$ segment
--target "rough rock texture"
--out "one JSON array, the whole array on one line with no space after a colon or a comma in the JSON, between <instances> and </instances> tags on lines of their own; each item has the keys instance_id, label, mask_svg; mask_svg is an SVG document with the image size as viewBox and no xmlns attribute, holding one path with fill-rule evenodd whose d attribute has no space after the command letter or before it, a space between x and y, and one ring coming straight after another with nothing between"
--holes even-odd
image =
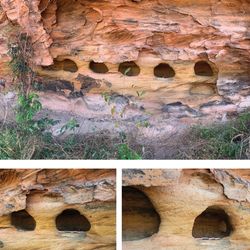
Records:
<instances>
[{"instance_id":1,"label":"rough rock texture","mask_svg":"<svg viewBox=\"0 0 250 250\"><path fill-rule=\"evenodd\" d=\"M149 140L150 145L159 144L159 137L172 150L175 146L176 138L181 138L184 130L194 124L202 124L217 121L224 122L250 107L250 0L244 0L171 0L147 0L139 1L123 0L95 1L78 0L74 1L64 0L0 0L0 91L7 93L9 84L13 82L8 65L8 43L12 42L16 33L25 32L32 38L37 76L35 87L39 91L43 107L50 110L51 118L76 115L81 126L83 135L92 133L94 128L96 134L108 131L112 134L122 132L134 134L138 144ZM0 118L4 119L13 112L9 109L15 104L15 98L10 98L11 94L6 97L0 96ZM172 152L166 152L166 148L159 149L157 145L153 158L171 158Z\"/></svg>"},{"instance_id":2,"label":"rough rock texture","mask_svg":"<svg viewBox=\"0 0 250 250\"><path fill-rule=\"evenodd\" d=\"M21 32L27 32L32 38L35 52L34 61L38 66L37 71L42 78L42 83L48 80L64 80L73 84L74 92L86 93L86 89L92 93L113 92L130 96L138 96L143 100L145 108L150 103L156 103L154 109L165 111L164 105L179 102L191 108L197 108L203 115L211 112L211 106L223 112L230 112L249 106L250 62L250 43L249 39L250 17L250 0L225 0L221 1L213 0L198 1L194 0L174 0L170 2L165 0L125 1L126 0L92 1L80 0L76 1L60 0L55 1L45 0L26 1L22 0L0 0L0 27L17 26ZM0 30L0 63L2 64L6 57L6 41L9 35ZM198 76L194 71L195 63L201 61L209 64L201 68ZM134 61L139 68L129 64L121 67L120 63ZM154 68L161 63L167 63L172 69L162 67ZM169 78L162 78L154 76L154 72L159 76L169 76ZM197 116L201 113L193 111L190 115ZM62 66L64 59L71 63ZM78 68L72 71L72 62ZM54 60L54 67L39 67L52 65ZM186 115L191 113L180 111Z\"/></svg>"},{"instance_id":3,"label":"rough rock texture","mask_svg":"<svg viewBox=\"0 0 250 250\"><path fill-rule=\"evenodd\" d=\"M151 249L160 249L179 250L183 249L216 250L224 249L235 250L245 250L250 249L249 237L250 216L249 211L250 207L249 198L250 171L246 169L228 170L217 169L209 170L188 169L186 170L166 170L154 169L143 170L135 169L133 170L123 170L123 186L135 188L145 194L152 204L159 215L161 220L158 226L158 231L151 236L147 237L135 239L124 238L123 245L123 249L128 250ZM146 223L154 219L144 212L152 210L142 199L138 199L138 195L134 196L134 202L132 202L133 198L131 193L129 199L129 203L123 205L123 211L129 211L129 206L133 208L134 213L126 214L128 220L124 220L123 229L124 235L129 235L130 231L135 229L136 221L140 222L137 226L140 232L143 228L151 228L148 224L144 227L143 220L140 220L139 213L144 213ZM132 215L134 219L133 228L125 221L129 221ZM155 220L149 225L155 225ZM149 232L144 230L145 235Z\"/></svg>"},{"instance_id":4,"label":"rough rock texture","mask_svg":"<svg viewBox=\"0 0 250 250\"><path fill-rule=\"evenodd\" d=\"M0 187L0 247L7 250L42 249L46 250L51 249L82 249L86 250L95 249L102 249L108 250L115 249L115 170L110 170L35 170L0 170L0 177L1 182ZM87 218L91 226L90 230L86 232L66 231L59 231L56 227L56 218L60 213L67 209L74 209ZM14 226L12 217L15 212L25 210L35 219L36 226L34 231L26 231ZM69 224L72 225L72 218L69 218Z\"/></svg>"}]
</instances>

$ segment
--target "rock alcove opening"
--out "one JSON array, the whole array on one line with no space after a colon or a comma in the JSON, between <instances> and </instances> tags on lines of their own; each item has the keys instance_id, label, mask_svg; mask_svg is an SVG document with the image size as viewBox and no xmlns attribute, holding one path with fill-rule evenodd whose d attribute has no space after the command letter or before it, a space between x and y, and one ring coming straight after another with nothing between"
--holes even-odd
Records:
<instances>
[{"instance_id":1,"label":"rock alcove opening","mask_svg":"<svg viewBox=\"0 0 250 250\"><path fill-rule=\"evenodd\" d=\"M87 218L78 211L74 209L66 209L56 217L56 228L60 231L72 231L81 232L81 231L85 232L90 230L91 226L91 225Z\"/></svg>"},{"instance_id":2,"label":"rock alcove opening","mask_svg":"<svg viewBox=\"0 0 250 250\"><path fill-rule=\"evenodd\" d=\"M13 226L19 230L26 231L34 231L36 226L36 222L32 216L25 210L19 210L21 211L13 212L11 215L11 223Z\"/></svg>"},{"instance_id":3,"label":"rock alcove opening","mask_svg":"<svg viewBox=\"0 0 250 250\"><path fill-rule=\"evenodd\" d=\"M232 228L229 217L223 209L215 207L209 207L197 217L196 218L193 225L192 234L194 238L209 239L215 239L213 238L220 239L226 237L230 235L232 231Z\"/></svg>"},{"instance_id":4,"label":"rock alcove opening","mask_svg":"<svg viewBox=\"0 0 250 250\"><path fill-rule=\"evenodd\" d=\"M175 76L175 72L173 68L169 65L165 63L161 63L155 67L154 70L154 76L161 78L171 78Z\"/></svg>"},{"instance_id":5,"label":"rock alcove opening","mask_svg":"<svg viewBox=\"0 0 250 250\"><path fill-rule=\"evenodd\" d=\"M89 64L89 68L94 72L96 73L103 74L107 73L109 70L107 66L105 65L107 64L101 63L97 63L93 61L92 60Z\"/></svg>"},{"instance_id":6,"label":"rock alcove opening","mask_svg":"<svg viewBox=\"0 0 250 250\"><path fill-rule=\"evenodd\" d=\"M199 61L198 63L197 61L194 67L195 74L199 76L213 76L214 74L212 69L210 65L205 61Z\"/></svg>"},{"instance_id":7,"label":"rock alcove opening","mask_svg":"<svg viewBox=\"0 0 250 250\"><path fill-rule=\"evenodd\" d=\"M43 69L51 71L59 71L61 70L69 72L74 73L78 71L78 67L76 63L73 61L69 59L66 59L62 61L54 60L54 61L53 65L47 66L43 66Z\"/></svg>"},{"instance_id":8,"label":"rock alcove opening","mask_svg":"<svg viewBox=\"0 0 250 250\"><path fill-rule=\"evenodd\" d=\"M138 189L134 187L123 187L122 192L122 211L123 215L122 219L123 227L122 225L123 240L128 241L137 240L149 237L158 232L161 220L159 215L155 209L149 198L143 192Z\"/></svg>"},{"instance_id":9,"label":"rock alcove opening","mask_svg":"<svg viewBox=\"0 0 250 250\"><path fill-rule=\"evenodd\" d=\"M124 62L119 65L119 67L118 71L124 75L129 76L138 76L140 73L140 68L135 62L131 61L129 62Z\"/></svg>"}]
</instances>

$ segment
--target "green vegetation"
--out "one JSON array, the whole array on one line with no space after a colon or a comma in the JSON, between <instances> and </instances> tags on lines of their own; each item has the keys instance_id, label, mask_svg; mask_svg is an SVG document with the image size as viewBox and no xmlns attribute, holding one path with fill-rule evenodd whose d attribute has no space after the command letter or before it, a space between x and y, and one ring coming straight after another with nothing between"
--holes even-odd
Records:
<instances>
[{"instance_id":1,"label":"green vegetation","mask_svg":"<svg viewBox=\"0 0 250 250\"><path fill-rule=\"evenodd\" d=\"M120 135L115 138L106 133L99 135L92 134L80 137L75 131L79 126L78 121L72 118L59 128L59 137L53 136L51 127L60 122L46 117L40 117L39 113L42 109L42 104L40 103L38 95L32 92L32 88L35 84L35 75L32 69L32 60L33 53L30 39L24 33L18 36L17 41L9 46L9 54L12 59L10 63L16 83L18 95L15 113L15 121L11 123L3 122L0 126L0 159L127 159L142 159L142 156L137 152L132 148L125 134ZM194 159L250 159L250 112L241 114L237 119L226 123L207 126L195 126L181 143L181 150L176 150L171 153L171 158ZM143 145L144 150L149 156L153 158L155 154L154 150L163 145L153 145ZM150 127L149 121L146 120L136 123L136 127ZM108 104L111 104L111 94L104 92L103 97ZM116 111L114 105L111 109L112 116ZM169 148L170 142L166 140L166 150ZM137 93L139 97L146 93L143 92ZM120 115L123 116L123 110Z\"/></svg>"},{"instance_id":2,"label":"green vegetation","mask_svg":"<svg viewBox=\"0 0 250 250\"><path fill-rule=\"evenodd\" d=\"M74 133L69 135L63 139L59 139L55 137L48 131L38 131L34 133L27 132L23 133L23 130L19 130L16 126L10 127L9 125L2 127L0 135L0 159L98 159L119 159L123 160L127 159L131 160L135 159L136 160L142 158L136 152L129 147L127 143L124 143L118 138L111 140L109 135L102 135L94 136L92 135L80 137Z\"/></svg>"},{"instance_id":3,"label":"green vegetation","mask_svg":"<svg viewBox=\"0 0 250 250\"><path fill-rule=\"evenodd\" d=\"M237 119L223 124L218 124L207 127L202 126L197 126L192 129L191 134L192 139L193 143L193 149L191 153L189 151L190 158L197 159L245 159L250 158L250 112L241 114Z\"/></svg>"},{"instance_id":4,"label":"green vegetation","mask_svg":"<svg viewBox=\"0 0 250 250\"><path fill-rule=\"evenodd\" d=\"M118 148L118 159L126 160L133 159L137 160L142 159L141 156L134 151L130 148L129 147L127 144L120 144Z\"/></svg>"},{"instance_id":5,"label":"green vegetation","mask_svg":"<svg viewBox=\"0 0 250 250\"><path fill-rule=\"evenodd\" d=\"M74 132L79 125L78 122L73 118L60 128L60 136L66 132L71 132L63 139L59 139L52 134L51 127L59 122L47 117L38 118L38 114L42 109L42 105L37 94L33 93L31 90L34 83L35 75L32 69L32 64L31 60L33 53L30 39L26 34L22 34L17 37L17 41L9 45L9 54L12 59L10 63L18 88L18 97L16 110L15 121L10 124L4 122L0 127L0 159L140 159L140 156L129 147L123 136L115 141L111 141L108 136L91 136L82 138Z\"/></svg>"}]
</instances>

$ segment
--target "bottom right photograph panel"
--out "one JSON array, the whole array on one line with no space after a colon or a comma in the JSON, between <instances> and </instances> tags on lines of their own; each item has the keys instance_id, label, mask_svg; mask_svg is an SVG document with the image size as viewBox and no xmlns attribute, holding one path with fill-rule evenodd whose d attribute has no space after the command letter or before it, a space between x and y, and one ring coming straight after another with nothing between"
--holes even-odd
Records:
<instances>
[{"instance_id":1,"label":"bottom right photograph panel","mask_svg":"<svg viewBox=\"0 0 250 250\"><path fill-rule=\"evenodd\" d=\"M156 249L161 250L165 249L174 250L196 250L218 250L225 249L250 250L250 169L123 169L122 206L122 230L123 250L151 250Z\"/></svg>"}]
</instances>

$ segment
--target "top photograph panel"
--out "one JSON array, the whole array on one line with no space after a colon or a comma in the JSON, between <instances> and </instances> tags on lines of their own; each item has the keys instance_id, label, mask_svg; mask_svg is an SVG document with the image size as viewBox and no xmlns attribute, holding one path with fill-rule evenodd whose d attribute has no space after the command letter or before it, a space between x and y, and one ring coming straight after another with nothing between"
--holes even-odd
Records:
<instances>
[{"instance_id":1,"label":"top photograph panel","mask_svg":"<svg viewBox=\"0 0 250 250\"><path fill-rule=\"evenodd\" d=\"M75 1L65 0L15 1L0 0L0 159L119 159L123 160L144 159L250 159L250 47L249 36L250 4L249 0L198 1L194 0L149 0L137 1L121 0L98 1L82 0Z\"/></svg>"}]
</instances>

